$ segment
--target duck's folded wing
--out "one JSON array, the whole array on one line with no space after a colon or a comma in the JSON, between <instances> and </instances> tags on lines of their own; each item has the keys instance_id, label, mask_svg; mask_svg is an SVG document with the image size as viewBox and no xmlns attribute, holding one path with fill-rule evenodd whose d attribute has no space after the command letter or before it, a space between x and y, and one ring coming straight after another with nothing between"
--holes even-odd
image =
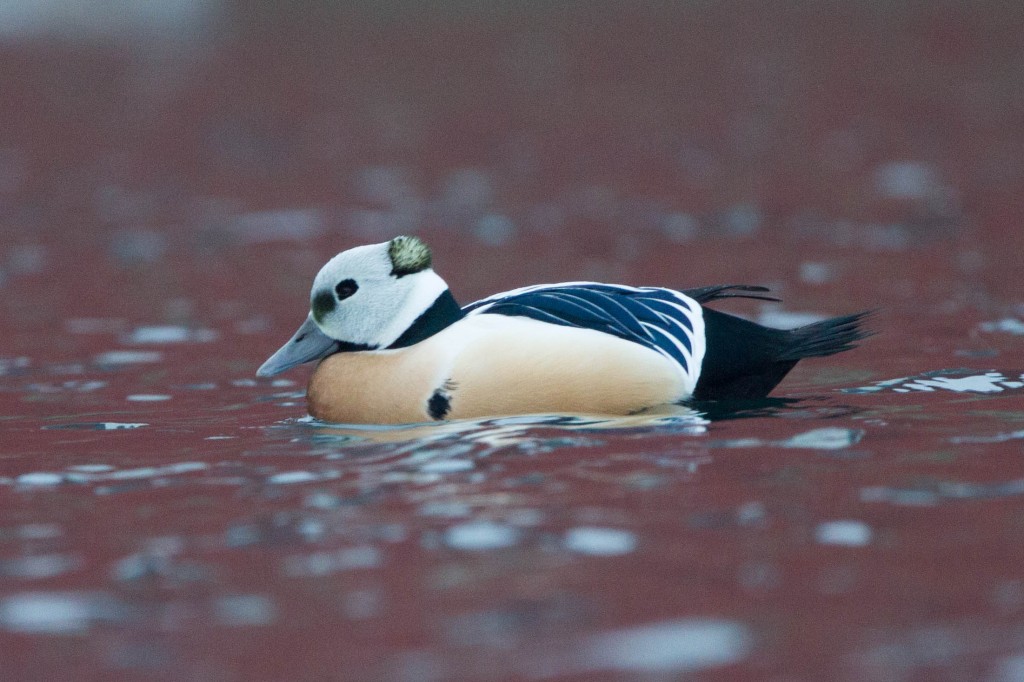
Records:
<instances>
[{"instance_id":1,"label":"duck's folded wing","mask_svg":"<svg viewBox=\"0 0 1024 682\"><path fill-rule=\"evenodd\" d=\"M673 290L649 287L639 288L584 282L535 286L499 294L468 305L463 309L468 315L493 314L525 317L553 324L595 330L637 343L656 351L677 363L683 372L696 380L704 353L704 327L700 304L693 298Z\"/></svg>"}]
</instances>

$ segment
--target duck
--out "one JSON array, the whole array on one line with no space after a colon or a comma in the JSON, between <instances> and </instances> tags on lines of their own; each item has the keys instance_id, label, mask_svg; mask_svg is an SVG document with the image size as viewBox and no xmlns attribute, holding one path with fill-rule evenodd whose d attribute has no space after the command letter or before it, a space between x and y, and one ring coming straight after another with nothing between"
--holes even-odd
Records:
<instances>
[{"instance_id":1,"label":"duck","mask_svg":"<svg viewBox=\"0 0 1024 682\"><path fill-rule=\"evenodd\" d=\"M419 237L402 235L382 243L353 247L332 257L314 277L308 314L292 337L256 370L258 377L270 377L302 364L317 362L306 390L309 415L326 422L356 424L403 424L535 414L637 415L663 406L765 398L800 360L833 355L853 348L870 333L862 326L870 311L835 317L792 329L774 329L709 307L709 303L733 297L777 301L765 286L722 285L680 290L581 281L528 286L496 294L461 307L433 266L431 249Z\"/></svg>"}]
</instances>

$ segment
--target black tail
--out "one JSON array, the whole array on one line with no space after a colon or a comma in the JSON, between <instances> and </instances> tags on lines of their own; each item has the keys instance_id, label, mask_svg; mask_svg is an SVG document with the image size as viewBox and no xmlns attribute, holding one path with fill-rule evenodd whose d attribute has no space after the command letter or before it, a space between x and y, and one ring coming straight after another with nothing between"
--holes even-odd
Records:
<instances>
[{"instance_id":1,"label":"black tail","mask_svg":"<svg viewBox=\"0 0 1024 682\"><path fill-rule=\"evenodd\" d=\"M765 398L801 358L826 356L853 349L857 342L873 334L860 327L871 311L833 318L790 330L773 329L724 313L704 307L706 350L699 379L693 397L698 400Z\"/></svg>"}]
</instances>

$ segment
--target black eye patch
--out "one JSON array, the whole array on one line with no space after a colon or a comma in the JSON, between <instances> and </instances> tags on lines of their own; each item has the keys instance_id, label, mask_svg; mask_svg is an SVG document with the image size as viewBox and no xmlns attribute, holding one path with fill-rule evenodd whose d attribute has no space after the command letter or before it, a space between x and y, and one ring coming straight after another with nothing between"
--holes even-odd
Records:
<instances>
[{"instance_id":1,"label":"black eye patch","mask_svg":"<svg viewBox=\"0 0 1024 682\"><path fill-rule=\"evenodd\" d=\"M357 283L351 279L347 279L340 282L336 285L335 290L338 300L343 300L353 295L359 288Z\"/></svg>"},{"instance_id":2,"label":"black eye patch","mask_svg":"<svg viewBox=\"0 0 1024 682\"><path fill-rule=\"evenodd\" d=\"M318 322L322 322L325 316L335 309L336 301L330 292L322 291L313 298L311 308L314 319Z\"/></svg>"}]
</instances>

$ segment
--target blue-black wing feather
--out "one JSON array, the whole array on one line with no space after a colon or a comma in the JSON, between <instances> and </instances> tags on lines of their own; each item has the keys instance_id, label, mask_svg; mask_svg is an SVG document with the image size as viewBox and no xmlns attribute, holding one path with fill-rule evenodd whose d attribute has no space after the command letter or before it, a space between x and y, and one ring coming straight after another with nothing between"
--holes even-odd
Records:
<instances>
[{"instance_id":1,"label":"blue-black wing feather","mask_svg":"<svg viewBox=\"0 0 1024 682\"><path fill-rule=\"evenodd\" d=\"M581 283L529 288L481 300L463 307L465 314L477 311L495 314L524 317L550 323L599 331L637 343L668 356L689 373L692 360L694 324L692 318L696 307L687 305L678 292L656 288L635 288L601 284Z\"/></svg>"}]
</instances>

